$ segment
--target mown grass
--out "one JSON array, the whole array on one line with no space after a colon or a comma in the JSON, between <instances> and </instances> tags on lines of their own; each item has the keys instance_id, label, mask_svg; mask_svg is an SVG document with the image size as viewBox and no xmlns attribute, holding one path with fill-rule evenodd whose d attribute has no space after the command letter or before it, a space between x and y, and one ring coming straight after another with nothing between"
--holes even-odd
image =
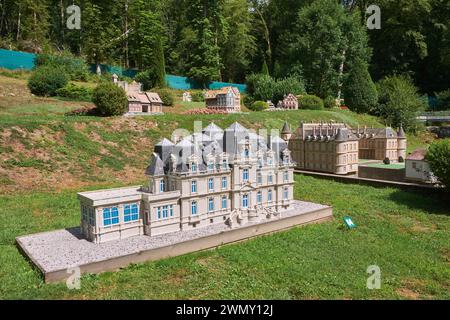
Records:
<instances>
[{"instance_id":1,"label":"mown grass","mask_svg":"<svg viewBox=\"0 0 450 320\"><path fill-rule=\"evenodd\" d=\"M329 204L334 207L334 222L312 225L250 240L242 243L224 246L213 250L130 266L117 272L110 272L98 275L87 275L82 278L81 290L68 290L64 284L44 284L38 272L34 270L14 245L15 236L78 225L79 212L75 189L51 193L38 193L0 196L0 218L1 222L0 245L0 298L7 299L19 298L42 299L143 299L179 298L192 299L324 299L328 298L347 299L410 299L414 298L433 299L449 299L450 271L448 267L450 250L448 232L450 225L448 207L443 196L419 194L395 189L346 184L304 176L296 176L295 197L299 199ZM381 290L366 289L367 268L371 265L378 265L381 270ZM352 216L358 227L351 231L343 228L342 219L346 214Z\"/></svg>"}]
</instances>

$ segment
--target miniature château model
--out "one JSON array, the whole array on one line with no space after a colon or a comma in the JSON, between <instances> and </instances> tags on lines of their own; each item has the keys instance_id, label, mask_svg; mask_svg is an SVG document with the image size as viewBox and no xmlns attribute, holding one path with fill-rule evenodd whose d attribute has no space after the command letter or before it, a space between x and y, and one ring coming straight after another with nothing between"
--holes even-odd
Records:
<instances>
[{"instance_id":1,"label":"miniature ch\u00e2teau model","mask_svg":"<svg viewBox=\"0 0 450 320\"><path fill-rule=\"evenodd\" d=\"M292 153L292 158L297 164L298 169L327 172L342 175L358 173L358 165L359 159L364 159L383 160L388 157L392 161L397 161L401 158L404 159L406 150L406 136L401 126L397 133L390 127L379 129L359 129L353 130L342 123L310 123L306 124L302 122L298 128L292 133L289 126L286 122L281 133L281 137L288 142L288 146Z\"/></svg>"},{"instance_id":2,"label":"miniature ch\u00e2teau model","mask_svg":"<svg viewBox=\"0 0 450 320\"><path fill-rule=\"evenodd\" d=\"M139 235L151 236L183 230L205 227L215 224L242 225L248 222L256 222L278 215L293 204L293 164L286 142L279 137L269 136L267 140L263 137L251 132L237 122L224 130L212 123L200 133L195 133L184 138L176 143L165 138L155 146L146 174L149 180L147 186L143 186L78 193L81 206L81 227L83 235L90 241L97 243Z\"/></svg>"},{"instance_id":3,"label":"miniature ch\u00e2teau model","mask_svg":"<svg viewBox=\"0 0 450 320\"><path fill-rule=\"evenodd\" d=\"M298 104L298 100L296 96L290 93L290 94L284 96L283 100L280 100L277 104L277 108L284 109L290 109L294 110L298 109L299 105Z\"/></svg>"},{"instance_id":4,"label":"miniature ch\u00e2teau model","mask_svg":"<svg viewBox=\"0 0 450 320\"><path fill-rule=\"evenodd\" d=\"M184 102L192 102L192 97L190 93L186 91L186 92L183 93L182 100Z\"/></svg>"},{"instance_id":5,"label":"miniature ch\u00e2teau model","mask_svg":"<svg viewBox=\"0 0 450 320\"><path fill-rule=\"evenodd\" d=\"M225 111L228 113L235 113L241 111L240 102L240 93L238 89L239 88L227 86L229 87L224 87L218 90L210 90L206 91L204 95L205 99L206 107L209 109L220 110Z\"/></svg>"},{"instance_id":6,"label":"miniature ch\u00e2teau model","mask_svg":"<svg viewBox=\"0 0 450 320\"><path fill-rule=\"evenodd\" d=\"M124 90L127 96L128 102L128 110L127 114L161 114L163 102L157 93L151 92L144 92L142 89L142 84L134 81L130 84L125 81L118 81L118 77L116 74L112 74L113 82Z\"/></svg>"}]
</instances>

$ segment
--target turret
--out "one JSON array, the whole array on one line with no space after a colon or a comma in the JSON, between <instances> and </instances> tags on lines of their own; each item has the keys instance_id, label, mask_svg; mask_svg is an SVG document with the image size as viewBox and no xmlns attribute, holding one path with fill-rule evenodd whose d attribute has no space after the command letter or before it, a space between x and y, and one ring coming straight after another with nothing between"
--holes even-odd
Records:
<instances>
[{"instance_id":1,"label":"turret","mask_svg":"<svg viewBox=\"0 0 450 320\"><path fill-rule=\"evenodd\" d=\"M397 148L398 155L398 159L402 158L404 161L406 157L407 142L407 138L402 126L402 124L400 124L400 128L398 129L397 136L397 144L398 150Z\"/></svg>"},{"instance_id":2,"label":"turret","mask_svg":"<svg viewBox=\"0 0 450 320\"><path fill-rule=\"evenodd\" d=\"M281 138L287 142L288 142L292 135L291 129L289 124L286 120L285 122L282 129L281 134Z\"/></svg>"}]
</instances>

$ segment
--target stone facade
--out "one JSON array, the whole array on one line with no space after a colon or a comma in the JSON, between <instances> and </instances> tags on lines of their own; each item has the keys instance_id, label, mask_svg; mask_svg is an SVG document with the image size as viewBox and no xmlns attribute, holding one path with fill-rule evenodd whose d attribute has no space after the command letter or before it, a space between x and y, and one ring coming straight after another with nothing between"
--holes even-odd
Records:
<instances>
[{"instance_id":1,"label":"stone facade","mask_svg":"<svg viewBox=\"0 0 450 320\"><path fill-rule=\"evenodd\" d=\"M283 100L280 100L277 104L277 108L284 109L297 110L299 106L297 97L294 95L290 93L290 94L284 96Z\"/></svg>"},{"instance_id":2,"label":"stone facade","mask_svg":"<svg viewBox=\"0 0 450 320\"><path fill-rule=\"evenodd\" d=\"M224 87L218 90L209 90L204 93L206 107L209 109L220 110L225 111L228 113L235 113L241 111L240 102L240 93L237 87Z\"/></svg>"},{"instance_id":3,"label":"stone facade","mask_svg":"<svg viewBox=\"0 0 450 320\"><path fill-rule=\"evenodd\" d=\"M128 102L128 110L127 114L161 114L163 113L162 109L163 103L158 94L153 92L144 92L142 89L142 84L134 81L131 83L124 81L118 81L118 76L115 74L113 74L113 82L124 90L127 96Z\"/></svg>"},{"instance_id":4,"label":"stone facade","mask_svg":"<svg viewBox=\"0 0 450 320\"><path fill-rule=\"evenodd\" d=\"M396 133L392 128L372 129L367 128L354 130L342 123L302 123L292 134L287 122L282 130L282 138L288 142L288 146L292 153L292 158L297 164L297 168L305 170L318 171L344 175L357 173L359 159L364 159L383 160L388 157L391 161L398 161L400 157L405 158L406 148L406 135L401 127Z\"/></svg>"},{"instance_id":5,"label":"stone facade","mask_svg":"<svg viewBox=\"0 0 450 320\"><path fill-rule=\"evenodd\" d=\"M146 172L149 182L146 186L78 193L81 205L81 228L85 238L97 243L144 234L149 236L225 223L230 226L259 221L278 215L292 205L294 180L293 175L294 164L286 142L282 138L269 136L267 140L263 137L249 131L237 122L224 130L212 123L200 133L195 133L184 138L176 144L166 138L156 145Z\"/></svg>"}]
</instances>

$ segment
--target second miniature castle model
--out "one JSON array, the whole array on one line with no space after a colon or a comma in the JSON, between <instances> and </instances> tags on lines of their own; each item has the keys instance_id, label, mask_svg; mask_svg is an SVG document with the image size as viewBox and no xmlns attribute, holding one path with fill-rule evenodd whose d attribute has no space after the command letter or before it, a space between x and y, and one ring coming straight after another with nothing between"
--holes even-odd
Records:
<instances>
[{"instance_id":1,"label":"second miniature castle model","mask_svg":"<svg viewBox=\"0 0 450 320\"><path fill-rule=\"evenodd\" d=\"M240 93L237 87L224 87L218 90L210 90L206 91L204 95L205 99L206 107L209 109L219 110L224 111L228 113L235 113L241 111L240 102Z\"/></svg>"},{"instance_id":2,"label":"second miniature castle model","mask_svg":"<svg viewBox=\"0 0 450 320\"><path fill-rule=\"evenodd\" d=\"M125 91L128 101L128 110L127 114L162 114L162 109L163 103L161 99L157 93L153 92L146 92L142 90L142 84L134 81L131 83L124 81L119 81L117 75L113 74L112 78L114 83Z\"/></svg>"},{"instance_id":3,"label":"second miniature castle model","mask_svg":"<svg viewBox=\"0 0 450 320\"><path fill-rule=\"evenodd\" d=\"M263 220L271 216L277 216L284 210L288 210L293 200L293 172L294 164L286 142L279 137L269 136L267 140L263 137L251 132L237 122L224 130L212 123L200 133L191 134L177 143L164 139L156 145L146 172L149 185L78 193L81 206L81 231L88 240L97 243L139 235L154 235L205 227L214 224L240 225Z\"/></svg>"},{"instance_id":4,"label":"second miniature castle model","mask_svg":"<svg viewBox=\"0 0 450 320\"><path fill-rule=\"evenodd\" d=\"M288 146L292 153L292 158L297 164L297 168L301 169L326 172L343 175L357 173L358 167L359 159L382 160L386 158L394 162L401 158L405 160L407 139L402 127L399 128L397 132L390 127L374 129L365 128L353 130L343 123L302 123L293 133L286 122L281 133L281 137L288 142Z\"/></svg>"}]
</instances>

